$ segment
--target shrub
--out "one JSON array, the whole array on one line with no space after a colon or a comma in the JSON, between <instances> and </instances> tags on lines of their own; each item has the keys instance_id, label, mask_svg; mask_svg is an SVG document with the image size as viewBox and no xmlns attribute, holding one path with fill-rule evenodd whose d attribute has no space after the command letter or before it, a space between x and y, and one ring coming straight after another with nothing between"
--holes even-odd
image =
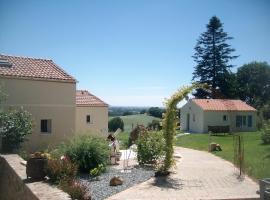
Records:
<instances>
[{"instance_id":1,"label":"shrub","mask_svg":"<svg viewBox=\"0 0 270 200\"><path fill-rule=\"evenodd\" d=\"M88 172L92 169L98 167L99 164L103 164L105 167L108 161L110 150L108 144L105 140L105 139L100 137L88 135L83 135L81 136L77 136L72 139L69 144L64 145L62 152L63 151L64 151L66 155L70 157L71 161L75 162L79 167L80 171L84 172Z\"/></svg>"},{"instance_id":2,"label":"shrub","mask_svg":"<svg viewBox=\"0 0 270 200\"><path fill-rule=\"evenodd\" d=\"M78 166L70 161L69 159L61 159L63 160L57 159L49 159L47 163L47 165L46 172L48 177L49 177L52 182L58 182L63 179L70 179L75 177L77 173Z\"/></svg>"},{"instance_id":3,"label":"shrub","mask_svg":"<svg viewBox=\"0 0 270 200\"><path fill-rule=\"evenodd\" d=\"M89 195L87 191L87 187L78 181L74 179L62 179L59 184L60 188L71 196L72 199L77 200L91 200L91 196Z\"/></svg>"},{"instance_id":4,"label":"shrub","mask_svg":"<svg viewBox=\"0 0 270 200\"><path fill-rule=\"evenodd\" d=\"M102 164L99 164L98 167L94 168L95 169L90 170L90 175L93 177L99 176L100 174L106 171L106 167Z\"/></svg>"},{"instance_id":5,"label":"shrub","mask_svg":"<svg viewBox=\"0 0 270 200\"><path fill-rule=\"evenodd\" d=\"M20 148L20 144L26 140L27 135L32 133L32 123L31 114L21 108L17 110L12 110L4 111L0 112L0 135L2 138L2 148L4 152L12 152L15 150Z\"/></svg>"},{"instance_id":6,"label":"shrub","mask_svg":"<svg viewBox=\"0 0 270 200\"><path fill-rule=\"evenodd\" d=\"M123 120L119 117L114 117L116 118L113 118L109 121L108 126L108 128L110 132L115 132L119 127L123 132L124 128L124 124Z\"/></svg>"},{"instance_id":7,"label":"shrub","mask_svg":"<svg viewBox=\"0 0 270 200\"><path fill-rule=\"evenodd\" d=\"M158 160L160 160L165 154L164 148L165 144L165 141L163 137L162 132L149 132L145 134L139 136L137 143L137 156L139 164L156 164Z\"/></svg>"},{"instance_id":8,"label":"shrub","mask_svg":"<svg viewBox=\"0 0 270 200\"><path fill-rule=\"evenodd\" d=\"M143 135L147 133L147 129L142 125L137 125L131 132L129 136L128 145L129 146L130 146L135 143L138 139L139 136L142 135Z\"/></svg>"},{"instance_id":9,"label":"shrub","mask_svg":"<svg viewBox=\"0 0 270 200\"><path fill-rule=\"evenodd\" d=\"M147 127L149 131L149 129L152 130L156 130L160 131L162 128L160 124L160 121L158 120L152 120L152 122L147 124L149 125Z\"/></svg>"},{"instance_id":10,"label":"shrub","mask_svg":"<svg viewBox=\"0 0 270 200\"><path fill-rule=\"evenodd\" d=\"M266 121L265 122L261 130L261 135L262 133L261 137L263 144L270 144L270 120Z\"/></svg>"}]
</instances>

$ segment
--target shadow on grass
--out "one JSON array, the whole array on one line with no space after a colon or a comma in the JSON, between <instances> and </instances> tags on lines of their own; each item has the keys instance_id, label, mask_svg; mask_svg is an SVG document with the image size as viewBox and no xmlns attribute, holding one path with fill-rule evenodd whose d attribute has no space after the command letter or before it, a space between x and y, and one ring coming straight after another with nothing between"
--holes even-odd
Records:
<instances>
[{"instance_id":1,"label":"shadow on grass","mask_svg":"<svg viewBox=\"0 0 270 200\"><path fill-rule=\"evenodd\" d=\"M169 177L156 177L153 183L151 184L154 186L162 188L173 189L178 190L183 189L183 184L181 180L182 179L178 179Z\"/></svg>"}]
</instances>

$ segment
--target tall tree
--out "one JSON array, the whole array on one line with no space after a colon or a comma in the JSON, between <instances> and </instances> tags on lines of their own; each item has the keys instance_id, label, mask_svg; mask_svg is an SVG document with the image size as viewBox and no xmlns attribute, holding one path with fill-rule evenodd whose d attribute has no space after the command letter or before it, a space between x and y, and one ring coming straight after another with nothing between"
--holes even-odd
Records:
<instances>
[{"instance_id":1,"label":"tall tree","mask_svg":"<svg viewBox=\"0 0 270 200\"><path fill-rule=\"evenodd\" d=\"M239 68L237 72L237 80L240 99L245 101L256 108L259 109L263 108L265 106L270 104L270 65L265 62L251 62L253 63L246 64Z\"/></svg>"},{"instance_id":2,"label":"tall tree","mask_svg":"<svg viewBox=\"0 0 270 200\"><path fill-rule=\"evenodd\" d=\"M227 33L223 31L223 25L217 16L213 16L210 20L206 27L207 28L206 32L202 33L197 41L195 48L194 60L197 64L194 71L192 80L198 83L205 83L210 86L210 90L197 89L193 96L200 98L231 98L235 95L231 90L232 86L230 85L234 82L229 81L232 80L233 76L230 69L234 65L229 64L229 61L238 57L230 54L235 51L226 41L233 39L232 37L229 37Z\"/></svg>"}]
</instances>

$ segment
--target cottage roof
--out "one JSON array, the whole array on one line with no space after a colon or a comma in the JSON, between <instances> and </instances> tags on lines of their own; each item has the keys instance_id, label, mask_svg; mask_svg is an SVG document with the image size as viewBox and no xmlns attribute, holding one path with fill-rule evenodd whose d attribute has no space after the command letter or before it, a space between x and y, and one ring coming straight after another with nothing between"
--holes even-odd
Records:
<instances>
[{"instance_id":1,"label":"cottage roof","mask_svg":"<svg viewBox=\"0 0 270 200\"><path fill-rule=\"evenodd\" d=\"M79 106L89 106L102 107L106 107L109 105L107 104L103 101L89 92L90 91L84 90L77 90L76 93L76 105Z\"/></svg>"},{"instance_id":2,"label":"cottage roof","mask_svg":"<svg viewBox=\"0 0 270 200\"><path fill-rule=\"evenodd\" d=\"M192 99L192 101L204 110L207 111L256 111L256 109L250 106L244 102L240 100L221 99Z\"/></svg>"},{"instance_id":3,"label":"cottage roof","mask_svg":"<svg viewBox=\"0 0 270 200\"><path fill-rule=\"evenodd\" d=\"M0 77L21 78L26 79L41 80L58 81L71 82L75 83L77 81L57 65L51 60L47 59L35 58L16 56L4 55L0 54Z\"/></svg>"}]
</instances>

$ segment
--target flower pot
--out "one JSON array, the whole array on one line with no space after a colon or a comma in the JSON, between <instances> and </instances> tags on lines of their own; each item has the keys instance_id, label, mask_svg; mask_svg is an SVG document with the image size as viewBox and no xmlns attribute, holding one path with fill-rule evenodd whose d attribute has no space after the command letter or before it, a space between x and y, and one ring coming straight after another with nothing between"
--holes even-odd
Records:
<instances>
[{"instance_id":1,"label":"flower pot","mask_svg":"<svg viewBox=\"0 0 270 200\"><path fill-rule=\"evenodd\" d=\"M44 178L46 175L45 169L47 164L47 159L45 158L31 158L27 161L26 170L27 178L30 177L33 179L38 180L44 179Z\"/></svg>"}]
</instances>

